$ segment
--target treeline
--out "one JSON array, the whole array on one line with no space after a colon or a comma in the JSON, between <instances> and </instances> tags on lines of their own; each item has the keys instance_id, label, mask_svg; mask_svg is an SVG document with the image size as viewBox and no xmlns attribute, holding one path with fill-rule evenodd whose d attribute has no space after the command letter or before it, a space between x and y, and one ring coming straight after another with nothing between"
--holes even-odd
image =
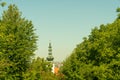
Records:
<instances>
[{"instance_id":1,"label":"treeline","mask_svg":"<svg viewBox=\"0 0 120 80\"><path fill-rule=\"evenodd\" d=\"M84 38L83 42L77 45L77 46L69 57L64 61L63 65L65 65L60 69L63 71L61 71L64 75L66 80L119 80L120 78L120 14L118 14L118 16L116 20L112 23L104 25L103 24L98 27L93 28L89 36ZM118 8L117 11L118 13L120 10L120 8Z\"/></svg>"}]
</instances>

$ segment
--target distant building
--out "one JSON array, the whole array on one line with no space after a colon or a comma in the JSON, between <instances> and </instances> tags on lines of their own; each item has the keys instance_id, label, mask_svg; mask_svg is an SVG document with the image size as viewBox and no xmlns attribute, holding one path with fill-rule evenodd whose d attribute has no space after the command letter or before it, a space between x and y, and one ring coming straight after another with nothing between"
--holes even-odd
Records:
<instances>
[{"instance_id":1,"label":"distant building","mask_svg":"<svg viewBox=\"0 0 120 80\"><path fill-rule=\"evenodd\" d=\"M46 60L52 63L52 72L57 75L61 66L62 66L62 63L58 62L54 62L53 59L54 61L54 57L52 55L52 47L51 43L49 43L48 50L48 57L47 55Z\"/></svg>"},{"instance_id":2,"label":"distant building","mask_svg":"<svg viewBox=\"0 0 120 80\"><path fill-rule=\"evenodd\" d=\"M53 66L52 67L52 72L57 75L59 74L60 67L64 65L60 62L52 62Z\"/></svg>"},{"instance_id":3,"label":"distant building","mask_svg":"<svg viewBox=\"0 0 120 80\"><path fill-rule=\"evenodd\" d=\"M54 58L52 55L52 48L51 43L49 43L48 50L48 55L46 59L48 59L46 60L51 62L55 59Z\"/></svg>"}]
</instances>

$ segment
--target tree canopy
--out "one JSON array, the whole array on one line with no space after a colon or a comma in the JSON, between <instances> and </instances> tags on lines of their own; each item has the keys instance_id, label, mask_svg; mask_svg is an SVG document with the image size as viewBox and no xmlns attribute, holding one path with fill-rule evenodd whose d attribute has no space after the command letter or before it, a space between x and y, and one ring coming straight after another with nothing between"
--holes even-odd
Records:
<instances>
[{"instance_id":1,"label":"tree canopy","mask_svg":"<svg viewBox=\"0 0 120 80\"><path fill-rule=\"evenodd\" d=\"M0 20L0 80L49 80L47 79L54 80L58 80L57 76L52 73L51 71L52 67L52 63L48 62L42 58L38 57L36 58L38 59L34 59L34 52L37 48L36 42L37 40L37 36L36 36L34 27L32 23L32 21L30 21L22 17L21 18L22 14L19 10L16 5L9 5L7 10L4 11Z\"/></svg>"},{"instance_id":2,"label":"tree canopy","mask_svg":"<svg viewBox=\"0 0 120 80\"><path fill-rule=\"evenodd\" d=\"M8 10L4 11L2 17L0 21L0 57L1 63L5 63L2 65L7 65L5 70L6 70L5 72L6 76L10 75L13 79L22 79L22 74L26 71L29 66L29 64L33 55L34 55L34 51L36 50L36 44L37 36L36 36L34 31L35 31L34 27L32 23L33 22L21 17L21 13L18 9L16 5L9 5ZM3 68L2 70L4 70ZM7 80L7 77L6 78ZM9 80L9 77L8 78Z\"/></svg>"},{"instance_id":3,"label":"tree canopy","mask_svg":"<svg viewBox=\"0 0 120 80\"><path fill-rule=\"evenodd\" d=\"M64 61L63 65L64 65L61 70L62 70L62 72L66 77L66 79L73 80L116 80L120 79L120 19L118 15L118 18L112 23L105 25L103 25L103 24L98 27L93 28L89 36L84 38L83 42L77 45L77 46L69 57Z\"/></svg>"}]
</instances>

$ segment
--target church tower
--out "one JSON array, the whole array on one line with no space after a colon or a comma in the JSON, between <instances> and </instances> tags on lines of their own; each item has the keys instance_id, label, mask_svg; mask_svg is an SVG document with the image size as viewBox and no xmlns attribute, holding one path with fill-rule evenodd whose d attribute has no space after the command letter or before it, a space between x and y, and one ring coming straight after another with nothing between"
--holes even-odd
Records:
<instances>
[{"instance_id":1,"label":"church tower","mask_svg":"<svg viewBox=\"0 0 120 80\"><path fill-rule=\"evenodd\" d=\"M52 48L51 43L49 43L48 50L48 55L46 59L48 59L46 60L51 62L55 59L54 58L52 55Z\"/></svg>"}]
</instances>

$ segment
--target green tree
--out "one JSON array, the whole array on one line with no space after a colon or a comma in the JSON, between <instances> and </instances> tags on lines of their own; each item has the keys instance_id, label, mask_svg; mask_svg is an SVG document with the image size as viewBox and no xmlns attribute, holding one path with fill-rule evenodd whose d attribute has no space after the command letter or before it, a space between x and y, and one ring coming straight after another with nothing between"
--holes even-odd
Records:
<instances>
[{"instance_id":1,"label":"green tree","mask_svg":"<svg viewBox=\"0 0 120 80\"><path fill-rule=\"evenodd\" d=\"M24 79L22 78L22 74L26 71L30 64L31 59L34 54L34 52L36 49L36 43L37 37L34 32L35 31L34 29L34 25L33 27L32 21L30 21L26 19L21 17L21 11L20 13L16 5L11 5L7 8L9 9L5 11L4 12L1 19L0 24L0 53L2 54L0 54L4 59L8 60L11 64L11 66L8 66L8 68L6 72L7 72L6 74L11 76L14 79L20 80Z\"/></svg>"},{"instance_id":2,"label":"green tree","mask_svg":"<svg viewBox=\"0 0 120 80\"><path fill-rule=\"evenodd\" d=\"M3 8L6 4L6 2L1 2L0 4Z\"/></svg>"},{"instance_id":3,"label":"green tree","mask_svg":"<svg viewBox=\"0 0 120 80\"><path fill-rule=\"evenodd\" d=\"M117 12L119 13L120 12L120 8L117 8L116 11ZM120 19L120 14L116 15L118 16L117 19Z\"/></svg>"},{"instance_id":4,"label":"green tree","mask_svg":"<svg viewBox=\"0 0 120 80\"><path fill-rule=\"evenodd\" d=\"M48 62L42 58L38 57L36 58L38 59L33 59L31 64L28 70L28 72L27 70L25 74L24 72L24 79L27 80L58 80L57 76L56 76L51 72L52 66L53 65L49 62Z\"/></svg>"},{"instance_id":5,"label":"green tree","mask_svg":"<svg viewBox=\"0 0 120 80\"><path fill-rule=\"evenodd\" d=\"M120 20L119 15L118 17L113 23L105 25L100 25L100 27L94 27L96 28L92 29L91 34L87 37L89 38L84 38L83 42L77 45L77 46L74 50L71 56L66 59L63 64L64 65L61 69L61 72L65 75L65 79L74 80L119 80L120 78Z\"/></svg>"},{"instance_id":6,"label":"green tree","mask_svg":"<svg viewBox=\"0 0 120 80\"><path fill-rule=\"evenodd\" d=\"M1 0L0 1L0 6L3 7L6 5L6 2L4 2Z\"/></svg>"}]
</instances>

